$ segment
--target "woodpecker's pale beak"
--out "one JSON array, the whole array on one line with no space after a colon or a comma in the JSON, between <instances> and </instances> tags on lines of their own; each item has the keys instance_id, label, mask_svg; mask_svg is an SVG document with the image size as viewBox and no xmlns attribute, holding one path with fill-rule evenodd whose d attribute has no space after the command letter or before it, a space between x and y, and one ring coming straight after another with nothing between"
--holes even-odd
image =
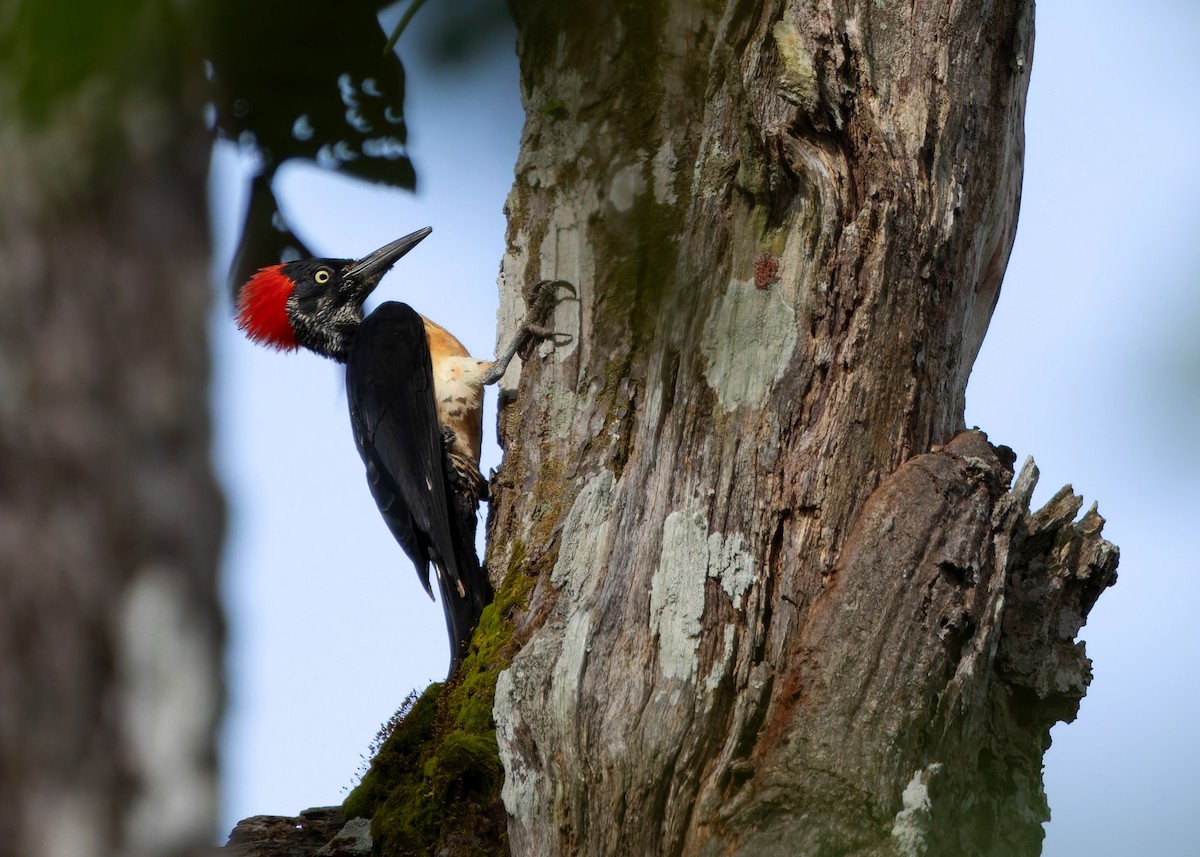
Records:
<instances>
[{"instance_id":1,"label":"woodpecker's pale beak","mask_svg":"<svg viewBox=\"0 0 1200 857\"><path fill-rule=\"evenodd\" d=\"M343 277L348 281L353 281L373 288L387 271L402 257L432 232L431 227L425 227L388 244L353 263L345 270Z\"/></svg>"}]
</instances>

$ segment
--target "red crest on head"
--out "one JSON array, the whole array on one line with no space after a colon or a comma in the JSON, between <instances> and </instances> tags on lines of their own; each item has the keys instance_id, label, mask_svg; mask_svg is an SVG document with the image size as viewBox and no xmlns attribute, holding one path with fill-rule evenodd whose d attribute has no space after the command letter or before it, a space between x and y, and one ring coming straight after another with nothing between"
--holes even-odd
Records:
<instances>
[{"instance_id":1,"label":"red crest on head","mask_svg":"<svg viewBox=\"0 0 1200 857\"><path fill-rule=\"evenodd\" d=\"M254 342L282 350L292 350L298 348L298 344L286 310L287 302L295 287L294 282L281 271L284 266L280 264L263 268L244 285L240 293L237 320L238 327Z\"/></svg>"}]
</instances>

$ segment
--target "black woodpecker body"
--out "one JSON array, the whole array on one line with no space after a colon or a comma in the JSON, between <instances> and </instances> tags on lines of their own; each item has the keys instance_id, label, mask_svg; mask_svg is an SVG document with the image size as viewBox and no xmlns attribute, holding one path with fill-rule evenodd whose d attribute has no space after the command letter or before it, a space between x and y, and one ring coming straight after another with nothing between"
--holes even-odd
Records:
<instances>
[{"instance_id":1,"label":"black woodpecker body","mask_svg":"<svg viewBox=\"0 0 1200 857\"><path fill-rule=\"evenodd\" d=\"M457 667L484 606L491 600L491 588L474 548L478 503L486 494L486 483L479 471L483 385L498 380L523 341L543 331L527 325L497 362L474 360L455 337L402 302L386 302L364 318L362 304L392 265L432 231L427 227L391 243L361 259L307 259L262 269L240 290L237 324L255 342L285 350L304 347L345 364L350 414L356 443L365 465L371 492L389 529L414 564L426 592L432 596L428 566L434 566L444 609L452 656L451 673Z\"/></svg>"}]
</instances>

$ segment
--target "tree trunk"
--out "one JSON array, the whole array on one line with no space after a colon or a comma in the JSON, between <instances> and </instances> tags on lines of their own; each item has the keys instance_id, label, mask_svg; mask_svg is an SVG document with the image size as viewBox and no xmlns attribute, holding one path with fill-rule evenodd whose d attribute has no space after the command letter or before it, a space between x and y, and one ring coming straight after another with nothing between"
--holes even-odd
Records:
<instances>
[{"instance_id":1,"label":"tree trunk","mask_svg":"<svg viewBox=\"0 0 1200 857\"><path fill-rule=\"evenodd\" d=\"M557 307L554 326L575 338L528 361L500 426L506 457L494 490L488 560L494 576L530 575L537 583L517 621L515 658L499 678L494 707L512 854L1038 854L1047 812L1040 766L1052 723L1074 717L1090 671L1075 635L1099 592L1115 579L1116 549L1102 539L1096 511L1072 524L1080 502L1066 489L1039 513L1027 508L1037 472L1030 462L1012 488L1012 452L963 427L965 385L998 295L1016 224L1022 173L1024 103L1033 43L1032 0L966 0L960 3L628 0L586 4L514 0L527 120L510 208L499 341L509 337L524 285L544 276L570 280L580 293Z\"/></svg>"},{"instance_id":2,"label":"tree trunk","mask_svg":"<svg viewBox=\"0 0 1200 857\"><path fill-rule=\"evenodd\" d=\"M210 144L200 116L199 59L182 50L177 24L164 4L25 3L11 9L0 51L0 256L5 262L0 288L0 639L0 852L18 857L154 857L208 853L216 814L216 730L221 704L222 627L215 583L224 512L210 464L207 320L211 296L204 187Z\"/></svg>"}]
</instances>

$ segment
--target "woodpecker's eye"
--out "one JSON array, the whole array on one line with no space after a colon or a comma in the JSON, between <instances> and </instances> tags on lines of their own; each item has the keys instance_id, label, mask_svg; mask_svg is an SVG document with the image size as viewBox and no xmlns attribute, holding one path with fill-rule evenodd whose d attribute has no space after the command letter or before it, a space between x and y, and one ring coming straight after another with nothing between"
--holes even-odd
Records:
<instances>
[{"instance_id":1,"label":"woodpecker's eye","mask_svg":"<svg viewBox=\"0 0 1200 857\"><path fill-rule=\"evenodd\" d=\"M319 269L314 275L315 282L323 285L329 281L331 274L328 269Z\"/></svg>"}]
</instances>

